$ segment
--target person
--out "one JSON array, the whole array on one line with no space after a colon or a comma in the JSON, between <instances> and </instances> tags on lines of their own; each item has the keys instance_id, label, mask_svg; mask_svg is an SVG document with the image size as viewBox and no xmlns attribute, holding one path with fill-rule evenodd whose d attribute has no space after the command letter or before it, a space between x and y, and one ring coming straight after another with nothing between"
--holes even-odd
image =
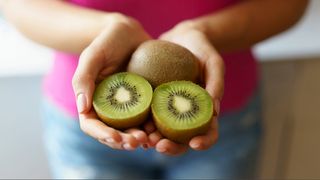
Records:
<instances>
[{"instance_id":1,"label":"person","mask_svg":"<svg viewBox=\"0 0 320 180\"><path fill-rule=\"evenodd\" d=\"M261 114L258 67L250 48L255 44L287 29L296 23L302 15L307 5L308 0L213 0L165 0L159 1L137 0L20 0L0 0L0 8L6 19L28 38L45 46L55 49L54 64L44 81L44 96L45 142L54 178L190 178L194 179L205 178L243 178L254 177L261 138ZM142 42L153 38L170 41L182 45L195 54L199 61L202 80L215 105L215 112L219 117L219 131L217 116L213 117L212 125L206 134L195 137L187 144L178 144L162 137L153 124L151 119L143 126L122 131L114 129L101 122L92 108L92 96L96 82L120 70L126 64L132 53ZM218 130L220 138L218 142Z\"/></svg>"}]
</instances>

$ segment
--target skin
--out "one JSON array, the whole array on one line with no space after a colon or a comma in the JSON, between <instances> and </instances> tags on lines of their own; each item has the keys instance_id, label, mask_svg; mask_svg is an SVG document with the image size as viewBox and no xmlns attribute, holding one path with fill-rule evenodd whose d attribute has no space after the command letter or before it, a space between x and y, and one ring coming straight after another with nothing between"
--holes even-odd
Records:
<instances>
[{"instance_id":1,"label":"skin","mask_svg":"<svg viewBox=\"0 0 320 180\"><path fill-rule=\"evenodd\" d=\"M259 42L287 29L296 23L302 15L308 3L308 0L246 0L218 12L193 19L182 21L170 30L162 34L159 38L177 43L187 48L197 56L200 66L202 83L211 96L216 108L211 127L206 135L194 137L187 145L178 144L162 137L150 120L142 129L135 128L122 132L107 126L99 120L92 108L92 97L96 82L120 69L125 64L125 60L139 44L150 38L139 23L134 19L118 13L111 13L92 10L71 5L58 0L0 0L0 9L8 20L20 31L29 38L39 43L58 50L72 53L81 54L78 67L73 79L73 85L77 100L80 126L83 131L109 147L119 149L133 150L139 146L148 147L154 147L158 152L169 155L181 155L190 148L197 150L204 150L210 148L218 139L218 127L217 118L219 114L220 102L223 95L224 83L224 63L219 53L247 48Z\"/></svg>"}]
</instances>

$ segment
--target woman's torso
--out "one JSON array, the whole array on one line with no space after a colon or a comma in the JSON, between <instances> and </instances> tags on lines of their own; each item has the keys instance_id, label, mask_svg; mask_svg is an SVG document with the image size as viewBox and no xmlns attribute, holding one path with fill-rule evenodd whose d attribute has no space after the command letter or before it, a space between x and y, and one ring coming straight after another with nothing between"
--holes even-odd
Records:
<instances>
[{"instance_id":1,"label":"woman's torso","mask_svg":"<svg viewBox=\"0 0 320 180\"><path fill-rule=\"evenodd\" d=\"M143 0L70 0L70 2L81 6L111 12L119 12L135 18L142 24L147 32L156 38L162 33L168 30L181 21L210 13L216 12L237 2L233 0L163 0L159 1ZM221 107L222 112L231 111L239 108L245 104L256 88L257 82L257 65L251 53L250 49L223 55L226 67L225 86L225 92ZM53 102L70 115L75 116L77 115L76 105L71 83L72 77L78 62L78 56L61 52L56 52L54 60L54 64L51 70L46 77L44 83L44 89L45 93Z\"/></svg>"}]
</instances>

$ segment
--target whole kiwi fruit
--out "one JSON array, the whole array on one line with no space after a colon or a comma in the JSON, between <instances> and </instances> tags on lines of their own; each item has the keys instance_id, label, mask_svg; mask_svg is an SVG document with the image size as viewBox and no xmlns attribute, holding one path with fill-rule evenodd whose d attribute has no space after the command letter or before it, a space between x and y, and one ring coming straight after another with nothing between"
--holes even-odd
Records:
<instances>
[{"instance_id":1,"label":"whole kiwi fruit","mask_svg":"<svg viewBox=\"0 0 320 180\"><path fill-rule=\"evenodd\" d=\"M112 127L119 129L126 129L132 127L138 126L145 121L148 115L150 109L150 105L152 100L153 93L151 85L142 77L138 75L132 73L124 72L114 74L101 81L95 90L93 98L93 106L98 116L103 122Z\"/></svg>"},{"instance_id":2,"label":"whole kiwi fruit","mask_svg":"<svg viewBox=\"0 0 320 180\"><path fill-rule=\"evenodd\" d=\"M197 82L199 71L199 65L197 60L195 56L187 49L177 44L166 41L158 40L150 40L141 44L135 51L132 55L127 67L127 71L135 73L142 76L149 81L149 82L154 88L163 83L164 83L176 80L185 80L195 82Z\"/></svg>"}]
</instances>

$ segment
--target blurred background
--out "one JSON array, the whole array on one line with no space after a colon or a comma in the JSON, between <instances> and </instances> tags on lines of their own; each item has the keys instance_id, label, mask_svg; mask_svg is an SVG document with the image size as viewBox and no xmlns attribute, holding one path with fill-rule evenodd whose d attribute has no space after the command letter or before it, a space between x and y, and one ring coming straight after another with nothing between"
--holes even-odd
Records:
<instances>
[{"instance_id":1,"label":"blurred background","mask_svg":"<svg viewBox=\"0 0 320 180\"><path fill-rule=\"evenodd\" d=\"M254 50L260 64L263 94L263 109L265 133L260 161L260 178L310 179L320 179L320 141L316 138L320 137L320 111L320 82L320 1L312 0L305 15L297 25L288 31L257 45ZM50 178L48 166L42 144L41 129L41 78L48 70L51 64L51 51L33 43L23 37L2 19L0 14L0 144L0 178Z\"/></svg>"}]
</instances>

